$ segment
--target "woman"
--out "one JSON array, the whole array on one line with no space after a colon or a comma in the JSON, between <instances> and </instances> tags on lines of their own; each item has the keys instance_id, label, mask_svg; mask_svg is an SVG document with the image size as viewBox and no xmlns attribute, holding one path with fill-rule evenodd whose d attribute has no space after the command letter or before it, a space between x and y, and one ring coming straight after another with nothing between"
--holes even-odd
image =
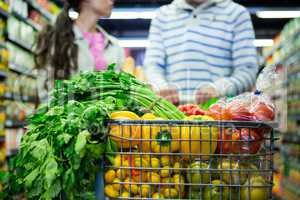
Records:
<instances>
[{"instance_id":1,"label":"woman","mask_svg":"<svg viewBox=\"0 0 300 200\"><path fill-rule=\"evenodd\" d=\"M101 17L109 17L111 14L113 6L113 0L65 0L65 5L63 10L57 18L54 26L49 25L39 34L37 42L35 59L37 68L39 72L38 84L40 101L46 103L49 90L53 89L54 80L69 78L72 74L82 71L101 70L105 70L110 63L116 63L119 68L123 65L124 57L124 51L118 44L117 40L96 24ZM70 13L78 13L79 15L74 19L70 18Z\"/></svg>"}]
</instances>

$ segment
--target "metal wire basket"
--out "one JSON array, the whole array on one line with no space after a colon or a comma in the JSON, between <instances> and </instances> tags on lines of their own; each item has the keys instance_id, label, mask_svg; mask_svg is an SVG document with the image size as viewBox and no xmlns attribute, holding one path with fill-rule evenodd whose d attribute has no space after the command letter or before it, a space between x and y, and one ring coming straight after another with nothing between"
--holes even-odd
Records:
<instances>
[{"instance_id":1,"label":"metal wire basket","mask_svg":"<svg viewBox=\"0 0 300 200\"><path fill-rule=\"evenodd\" d=\"M110 137L117 142L119 151L115 153L115 164L104 163L105 195L111 199L167 199L238 200L259 200L272 199L273 173L273 160L274 138L272 125L258 122L206 121L110 121L109 125L111 129Z\"/></svg>"}]
</instances>

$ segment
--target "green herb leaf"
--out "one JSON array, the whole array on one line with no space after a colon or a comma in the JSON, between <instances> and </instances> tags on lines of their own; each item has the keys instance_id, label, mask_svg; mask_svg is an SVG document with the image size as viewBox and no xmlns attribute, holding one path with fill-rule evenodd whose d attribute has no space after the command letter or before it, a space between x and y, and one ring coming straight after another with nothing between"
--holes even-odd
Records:
<instances>
[{"instance_id":1,"label":"green herb leaf","mask_svg":"<svg viewBox=\"0 0 300 200\"><path fill-rule=\"evenodd\" d=\"M87 138L90 137L90 133L88 131L84 130L82 133L81 131L77 137L77 138L75 146L75 152L78 154L80 154L84 148L87 142Z\"/></svg>"},{"instance_id":2,"label":"green herb leaf","mask_svg":"<svg viewBox=\"0 0 300 200\"><path fill-rule=\"evenodd\" d=\"M25 179L24 179L26 187L31 187L33 182L37 177L39 174L40 170L41 169L37 168L35 169L28 174L30 175L27 175Z\"/></svg>"},{"instance_id":3,"label":"green herb leaf","mask_svg":"<svg viewBox=\"0 0 300 200\"><path fill-rule=\"evenodd\" d=\"M52 199L58 196L62 189L62 188L61 184L59 180L56 180L49 188L47 192L47 195L46 196L50 199Z\"/></svg>"},{"instance_id":4,"label":"green herb leaf","mask_svg":"<svg viewBox=\"0 0 300 200\"><path fill-rule=\"evenodd\" d=\"M68 191L75 183L75 178L74 173L71 167L70 169L68 169L64 175L63 180L64 189L66 189Z\"/></svg>"},{"instance_id":5,"label":"green herb leaf","mask_svg":"<svg viewBox=\"0 0 300 200\"><path fill-rule=\"evenodd\" d=\"M59 173L58 169L58 165L55 159L51 157L47 159L46 164L45 174L45 178L47 185L46 187L50 187L53 183L56 178L57 178L57 174Z\"/></svg>"},{"instance_id":6,"label":"green herb leaf","mask_svg":"<svg viewBox=\"0 0 300 200\"><path fill-rule=\"evenodd\" d=\"M43 160L47 154L48 152L49 147L49 143L48 143L47 139L41 139L43 140L33 142L33 145L32 143L33 148L32 153L31 153L33 157L39 160Z\"/></svg>"},{"instance_id":7,"label":"green herb leaf","mask_svg":"<svg viewBox=\"0 0 300 200\"><path fill-rule=\"evenodd\" d=\"M60 145L61 144L68 144L72 137L72 135L66 133L59 135L57 138L57 139Z\"/></svg>"}]
</instances>

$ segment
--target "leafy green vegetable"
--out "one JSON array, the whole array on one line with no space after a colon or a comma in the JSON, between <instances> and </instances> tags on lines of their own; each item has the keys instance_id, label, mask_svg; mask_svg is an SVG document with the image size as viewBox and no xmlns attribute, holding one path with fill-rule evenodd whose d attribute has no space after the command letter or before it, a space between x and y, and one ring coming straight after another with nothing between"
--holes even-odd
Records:
<instances>
[{"instance_id":1,"label":"leafy green vegetable","mask_svg":"<svg viewBox=\"0 0 300 200\"><path fill-rule=\"evenodd\" d=\"M4 192L0 193L0 197L4 199L12 199L15 194L22 192L26 194L27 199L36 199L45 200L51 199L90 200L95 199L94 188L95 176L100 169L99 162L105 159L112 163L117 149L116 143L108 137L108 133L109 129L106 124L106 120L110 118L110 114L114 111L119 110L129 110L141 114L145 111L149 110L153 112L158 116L167 119L183 119L184 115L173 105L164 99L159 98L146 84L140 82L129 74L123 72L117 73L113 71L113 64L106 72L90 72L77 75L68 80L56 82L55 87L51 94L51 99L50 104L41 106L31 118L27 133L23 136L18 155L11 161L9 175L0 174L0 179L4 184Z\"/></svg>"}]
</instances>

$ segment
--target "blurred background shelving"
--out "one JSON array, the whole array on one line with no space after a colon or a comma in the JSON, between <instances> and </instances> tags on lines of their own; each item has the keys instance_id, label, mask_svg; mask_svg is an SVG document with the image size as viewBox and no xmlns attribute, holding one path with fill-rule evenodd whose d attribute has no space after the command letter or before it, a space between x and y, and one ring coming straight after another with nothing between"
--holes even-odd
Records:
<instances>
[{"instance_id":1,"label":"blurred background shelving","mask_svg":"<svg viewBox=\"0 0 300 200\"><path fill-rule=\"evenodd\" d=\"M36 76L33 70L34 66L33 51L34 42L36 38L37 32L41 30L46 24L54 22L55 18L61 9L57 4L51 1L39 0L0 0L0 168L6 169L6 160L18 151L21 138L25 131L26 119L35 109L37 105L37 89Z\"/></svg>"}]
</instances>

